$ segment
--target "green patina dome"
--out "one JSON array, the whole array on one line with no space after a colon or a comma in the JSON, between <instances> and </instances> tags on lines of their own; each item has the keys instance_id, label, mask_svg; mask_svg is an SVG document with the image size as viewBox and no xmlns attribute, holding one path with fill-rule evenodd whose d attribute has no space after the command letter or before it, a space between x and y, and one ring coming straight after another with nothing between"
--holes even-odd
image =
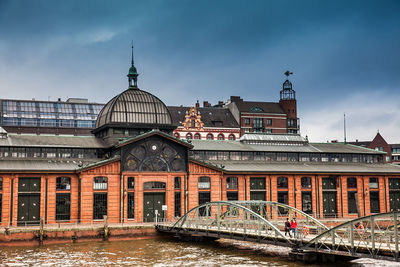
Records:
<instances>
[{"instance_id":1,"label":"green patina dome","mask_svg":"<svg viewBox=\"0 0 400 267\"><path fill-rule=\"evenodd\" d=\"M131 74L136 75L138 74L137 71L136 67L132 65L129 69L129 73L127 74Z\"/></svg>"}]
</instances>

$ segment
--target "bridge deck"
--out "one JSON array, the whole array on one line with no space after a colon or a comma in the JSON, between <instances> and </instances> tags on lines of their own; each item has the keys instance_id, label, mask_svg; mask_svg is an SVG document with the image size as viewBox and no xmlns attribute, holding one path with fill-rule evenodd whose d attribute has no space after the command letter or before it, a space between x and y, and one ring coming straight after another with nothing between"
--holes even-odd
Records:
<instances>
[{"instance_id":1,"label":"bridge deck","mask_svg":"<svg viewBox=\"0 0 400 267\"><path fill-rule=\"evenodd\" d=\"M283 238L279 235L269 233L265 231L258 231L258 229L248 229L238 228L233 231L216 226L207 226L199 225L195 227L176 227L172 228L173 224L169 223L157 223L157 230L161 232L178 234L197 235L216 238L222 238L248 241L260 243L271 244L282 246L295 248L307 243L317 236L316 234L311 234L304 236L299 232L299 238L289 237L288 238L292 243L287 242L287 239ZM338 237L334 238L330 238L323 241L323 248L321 243L317 243L316 248L314 247L307 250L339 255L359 257L368 257L369 253L373 247L371 242L367 242L360 240L354 240L354 247L353 251L349 250L351 243ZM386 259L393 260L394 254L393 248L394 246L394 242L381 243L375 241L375 254L374 258ZM332 250L333 244L335 244L335 250ZM389 243L391 247L387 247Z\"/></svg>"}]
</instances>

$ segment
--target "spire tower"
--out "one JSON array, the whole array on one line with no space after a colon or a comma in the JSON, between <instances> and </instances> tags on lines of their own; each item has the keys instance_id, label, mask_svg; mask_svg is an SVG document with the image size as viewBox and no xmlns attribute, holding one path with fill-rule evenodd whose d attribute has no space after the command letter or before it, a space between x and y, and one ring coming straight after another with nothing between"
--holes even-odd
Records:
<instances>
[{"instance_id":1,"label":"spire tower","mask_svg":"<svg viewBox=\"0 0 400 267\"><path fill-rule=\"evenodd\" d=\"M137 88L137 79L139 75L135 66L134 65L134 48L132 43L131 50L132 48L131 61L131 66L129 69L128 75L127 75L129 83L129 88Z\"/></svg>"}]
</instances>

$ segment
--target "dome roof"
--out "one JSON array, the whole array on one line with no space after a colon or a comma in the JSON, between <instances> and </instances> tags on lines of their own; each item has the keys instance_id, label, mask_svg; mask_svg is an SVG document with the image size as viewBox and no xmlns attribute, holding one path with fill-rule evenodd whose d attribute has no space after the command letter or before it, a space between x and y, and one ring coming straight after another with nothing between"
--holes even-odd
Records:
<instances>
[{"instance_id":1,"label":"dome roof","mask_svg":"<svg viewBox=\"0 0 400 267\"><path fill-rule=\"evenodd\" d=\"M171 116L165 104L157 97L147 92L141 90L136 87L131 87L115 97L108 102L99 113L96 123L96 129L108 124L114 126L119 124L128 126L139 125L143 126L147 125L155 128L159 125L172 125L172 121Z\"/></svg>"}]
</instances>

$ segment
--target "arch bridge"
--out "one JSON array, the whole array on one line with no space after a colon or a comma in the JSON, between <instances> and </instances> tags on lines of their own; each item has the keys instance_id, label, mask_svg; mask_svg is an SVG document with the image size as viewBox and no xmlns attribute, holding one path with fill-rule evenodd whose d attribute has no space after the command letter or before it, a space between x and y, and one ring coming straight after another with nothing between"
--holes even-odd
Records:
<instances>
[{"instance_id":1,"label":"arch bridge","mask_svg":"<svg viewBox=\"0 0 400 267\"><path fill-rule=\"evenodd\" d=\"M161 232L172 233L177 236L215 238L224 238L271 244L293 248L292 253L298 259L315 261L312 257L320 255L338 257L349 260L356 258L364 257L393 260L399 261L399 216L397 212L378 214L359 218L344 223L332 228L327 227L323 222L300 210L285 204L269 201L216 201L200 205L190 210L183 216L172 221L156 221L156 229ZM296 232L285 233L285 220L295 218L298 224Z\"/></svg>"}]
</instances>

